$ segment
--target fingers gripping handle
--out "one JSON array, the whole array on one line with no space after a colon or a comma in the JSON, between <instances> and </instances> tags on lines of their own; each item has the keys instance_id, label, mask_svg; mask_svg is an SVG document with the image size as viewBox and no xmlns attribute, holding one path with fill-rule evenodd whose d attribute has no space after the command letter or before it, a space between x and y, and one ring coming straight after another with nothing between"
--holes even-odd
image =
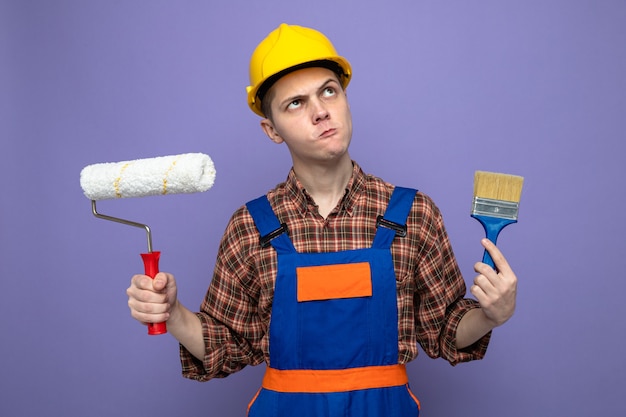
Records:
<instances>
[{"instance_id":1,"label":"fingers gripping handle","mask_svg":"<svg viewBox=\"0 0 626 417\"><path fill-rule=\"evenodd\" d=\"M516 223L518 221L510 219L504 219L487 216L475 215L471 216L475 218L482 224L486 233L486 237L492 242L496 244L498 236L502 229L510 224ZM482 262L490 266L495 269L495 265L489 253L485 249Z\"/></svg>"},{"instance_id":2,"label":"fingers gripping handle","mask_svg":"<svg viewBox=\"0 0 626 417\"><path fill-rule=\"evenodd\" d=\"M160 252L154 251L155 252L143 253L141 255L144 265L145 270L145 274L154 279L159 271L159 264ZM167 333L166 322L162 322L160 323L148 323L148 335L158 335Z\"/></svg>"}]
</instances>

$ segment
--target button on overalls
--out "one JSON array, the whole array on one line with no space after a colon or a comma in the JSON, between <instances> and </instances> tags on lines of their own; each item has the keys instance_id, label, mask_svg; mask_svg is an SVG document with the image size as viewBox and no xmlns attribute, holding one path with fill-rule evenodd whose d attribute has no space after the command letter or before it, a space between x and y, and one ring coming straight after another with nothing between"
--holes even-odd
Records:
<instances>
[{"instance_id":1,"label":"button on overalls","mask_svg":"<svg viewBox=\"0 0 626 417\"><path fill-rule=\"evenodd\" d=\"M405 366L398 364L398 318L395 275L390 246L397 233L401 234L417 190L395 187L385 214L379 218L376 235L370 248L327 253L297 253L284 227L279 222L265 196L249 202L247 206L261 235L261 241L272 245L277 253L278 266L269 332L269 349L270 359L261 388L248 407L248 417L418 417L420 403L410 391Z\"/></svg>"}]
</instances>

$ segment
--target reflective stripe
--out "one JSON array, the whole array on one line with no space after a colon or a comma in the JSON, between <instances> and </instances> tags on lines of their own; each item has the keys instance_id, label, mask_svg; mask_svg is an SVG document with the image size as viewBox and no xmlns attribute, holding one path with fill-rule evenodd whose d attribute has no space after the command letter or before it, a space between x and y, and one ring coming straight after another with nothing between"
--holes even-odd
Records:
<instances>
[{"instance_id":1,"label":"reflective stripe","mask_svg":"<svg viewBox=\"0 0 626 417\"><path fill-rule=\"evenodd\" d=\"M340 370L280 370L267 367L262 384L263 388L279 392L320 393L328 393L398 386L407 384L408 380L405 365L390 365L386 366L376 366L344 369Z\"/></svg>"},{"instance_id":2,"label":"reflective stripe","mask_svg":"<svg viewBox=\"0 0 626 417\"><path fill-rule=\"evenodd\" d=\"M246 415L249 415L250 411L251 408L257 399L261 391L261 387L256 393L252 399L249 403L247 407L247 411Z\"/></svg>"}]
</instances>

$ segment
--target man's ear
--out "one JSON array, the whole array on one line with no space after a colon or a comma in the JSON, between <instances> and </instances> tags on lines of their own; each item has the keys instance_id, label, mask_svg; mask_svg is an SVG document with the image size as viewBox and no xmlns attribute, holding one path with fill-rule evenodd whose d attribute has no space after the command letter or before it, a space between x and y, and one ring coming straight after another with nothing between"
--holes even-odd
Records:
<instances>
[{"instance_id":1,"label":"man's ear","mask_svg":"<svg viewBox=\"0 0 626 417\"><path fill-rule=\"evenodd\" d=\"M260 123L262 129L269 138L275 143L279 144L283 142L283 139L276 129L273 123L270 119L263 118Z\"/></svg>"}]
</instances>

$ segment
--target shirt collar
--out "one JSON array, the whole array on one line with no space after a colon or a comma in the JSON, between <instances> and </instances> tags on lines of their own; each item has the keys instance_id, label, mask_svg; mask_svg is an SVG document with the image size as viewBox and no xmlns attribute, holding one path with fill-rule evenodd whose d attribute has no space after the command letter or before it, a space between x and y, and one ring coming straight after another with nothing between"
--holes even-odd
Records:
<instances>
[{"instance_id":1,"label":"shirt collar","mask_svg":"<svg viewBox=\"0 0 626 417\"><path fill-rule=\"evenodd\" d=\"M356 203L365 185L365 175L360 166L353 160L353 169L351 177L346 187L345 193L339 205L339 210L345 210L348 215L352 215ZM300 214L304 217L308 211L312 210L315 204L312 198L298 179L293 168L289 172L286 182L286 190Z\"/></svg>"}]
</instances>

